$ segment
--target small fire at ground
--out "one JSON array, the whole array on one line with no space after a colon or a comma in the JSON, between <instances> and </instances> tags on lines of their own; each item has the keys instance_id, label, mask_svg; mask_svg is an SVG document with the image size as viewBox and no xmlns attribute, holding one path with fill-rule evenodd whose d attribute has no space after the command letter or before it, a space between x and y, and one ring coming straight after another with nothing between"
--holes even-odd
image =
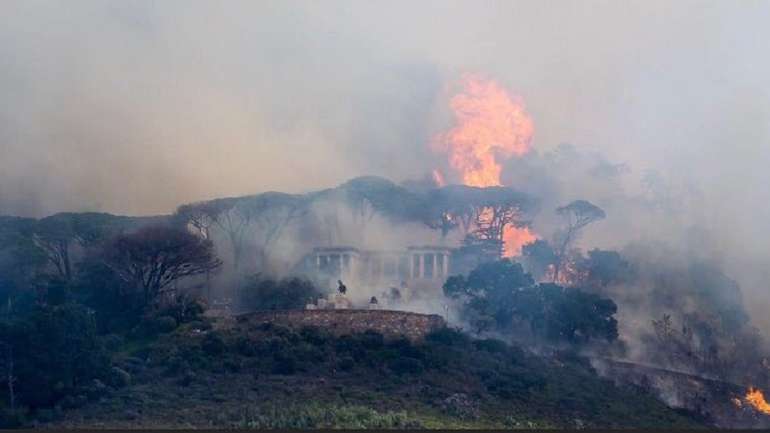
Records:
<instances>
[{"instance_id":1,"label":"small fire at ground","mask_svg":"<svg viewBox=\"0 0 770 433\"><path fill-rule=\"evenodd\" d=\"M462 78L462 91L450 99L450 105L455 117L456 125L446 133L438 136L432 144L433 150L448 154L450 166L458 173L464 185L482 187L501 186L501 162L512 157L521 157L530 151L534 129L533 120L525 110L522 99L509 94L504 88L494 81L473 75L467 75ZM503 233L504 255L508 257L519 255L523 246L537 239L537 235L528 228L519 228L512 226L506 226ZM446 183L441 172L434 169L433 174L434 181L440 186Z\"/></svg>"},{"instance_id":2,"label":"small fire at ground","mask_svg":"<svg viewBox=\"0 0 770 433\"><path fill-rule=\"evenodd\" d=\"M745 397L746 402L760 412L770 415L770 404L768 404L762 391L756 388L750 387Z\"/></svg>"}]
</instances>

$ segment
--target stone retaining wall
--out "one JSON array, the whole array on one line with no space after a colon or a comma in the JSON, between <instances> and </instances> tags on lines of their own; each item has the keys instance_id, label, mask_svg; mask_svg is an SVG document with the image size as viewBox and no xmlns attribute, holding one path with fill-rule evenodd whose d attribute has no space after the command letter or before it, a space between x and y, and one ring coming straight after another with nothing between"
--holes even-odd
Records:
<instances>
[{"instance_id":1,"label":"stone retaining wall","mask_svg":"<svg viewBox=\"0 0 770 433\"><path fill-rule=\"evenodd\" d=\"M238 316L238 322L247 321L252 323L269 322L286 326L300 328L306 326L313 326L325 329L335 335L348 335L373 330L382 334L385 338L390 339L405 337L410 340L415 341L421 340L430 332L447 326L442 316L400 311L384 310L350 310L299 310L255 312Z\"/></svg>"}]
</instances>

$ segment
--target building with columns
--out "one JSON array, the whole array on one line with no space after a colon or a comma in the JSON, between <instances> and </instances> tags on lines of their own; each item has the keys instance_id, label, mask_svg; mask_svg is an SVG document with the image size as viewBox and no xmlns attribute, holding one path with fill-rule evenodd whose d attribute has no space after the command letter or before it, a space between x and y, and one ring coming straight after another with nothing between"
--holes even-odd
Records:
<instances>
[{"instance_id":1,"label":"building with columns","mask_svg":"<svg viewBox=\"0 0 770 433\"><path fill-rule=\"evenodd\" d=\"M335 282L339 279L350 285L386 288L406 286L414 290L440 290L450 273L450 264L451 248L439 246L412 246L402 250L362 250L352 247L316 247L305 259L304 265L305 269Z\"/></svg>"}]
</instances>

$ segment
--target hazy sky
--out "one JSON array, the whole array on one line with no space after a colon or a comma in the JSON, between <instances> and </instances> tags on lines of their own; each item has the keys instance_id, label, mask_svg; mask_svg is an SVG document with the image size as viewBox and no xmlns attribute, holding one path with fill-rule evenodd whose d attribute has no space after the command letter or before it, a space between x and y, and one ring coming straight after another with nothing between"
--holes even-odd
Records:
<instances>
[{"instance_id":1,"label":"hazy sky","mask_svg":"<svg viewBox=\"0 0 770 433\"><path fill-rule=\"evenodd\" d=\"M447 88L463 72L484 73L523 97L535 122L534 147L544 151L564 141L602 151L612 160L628 163L636 173L655 166L674 176L688 176L711 193L719 207L717 216L739 232L768 219L770 87L770 2L766 1L420 1L59 1L7 0L0 2L0 213L39 215L61 210L96 210L133 214L170 212L178 203L224 195L237 195L275 189L298 191L330 186L361 174L382 174L397 180L422 175L435 163L425 144L432 135L447 127Z\"/></svg>"}]
</instances>

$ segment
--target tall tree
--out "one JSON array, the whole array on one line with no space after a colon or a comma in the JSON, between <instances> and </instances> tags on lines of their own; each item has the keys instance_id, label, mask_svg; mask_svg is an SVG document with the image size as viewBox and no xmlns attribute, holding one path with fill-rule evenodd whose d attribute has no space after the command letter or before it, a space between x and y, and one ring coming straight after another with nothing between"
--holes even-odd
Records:
<instances>
[{"instance_id":1,"label":"tall tree","mask_svg":"<svg viewBox=\"0 0 770 433\"><path fill-rule=\"evenodd\" d=\"M452 230L459 228L465 238L478 240L487 243L498 244L501 253L505 229L512 224L519 227L528 225L526 216L536 209L536 201L528 195L507 187L489 187L483 188L460 185L451 185L428 192L426 204L422 206L423 221L429 228L440 230L443 238Z\"/></svg>"},{"instance_id":2,"label":"tall tree","mask_svg":"<svg viewBox=\"0 0 770 433\"><path fill-rule=\"evenodd\" d=\"M566 257L569 250L583 228L594 222L604 219L606 215L602 209L586 200L577 200L556 209L556 213L565 219L565 226L555 234L556 256L557 260L554 271L554 276L553 281L558 282L560 273L565 263Z\"/></svg>"},{"instance_id":3,"label":"tall tree","mask_svg":"<svg viewBox=\"0 0 770 433\"><path fill-rule=\"evenodd\" d=\"M36 245L33 239L34 230L38 222L32 218L0 217L0 302L4 303L8 300L29 294L31 288L35 287L36 280L43 272L48 264L48 257L44 251Z\"/></svg>"},{"instance_id":4,"label":"tall tree","mask_svg":"<svg viewBox=\"0 0 770 433\"><path fill-rule=\"evenodd\" d=\"M520 228L528 225L529 222L525 220L525 216L535 208L535 202L530 196L507 187L488 187L481 190L476 205L479 209L477 213L476 233L483 239L499 241L502 247L506 227L513 225Z\"/></svg>"},{"instance_id":5,"label":"tall tree","mask_svg":"<svg viewBox=\"0 0 770 433\"><path fill-rule=\"evenodd\" d=\"M218 220L221 216L221 208L214 202L200 202L198 203L186 204L178 207L172 218L172 222L181 227L186 228L194 232L203 239L207 240L211 240L211 229L217 224ZM211 273L209 270L206 274L206 295L208 300L211 300Z\"/></svg>"},{"instance_id":6,"label":"tall tree","mask_svg":"<svg viewBox=\"0 0 770 433\"><path fill-rule=\"evenodd\" d=\"M221 208L214 202L201 202L197 203L187 204L179 206L173 216L172 221L178 225L192 230L204 239L211 239L211 228L216 224L221 212Z\"/></svg>"},{"instance_id":7,"label":"tall tree","mask_svg":"<svg viewBox=\"0 0 770 433\"><path fill-rule=\"evenodd\" d=\"M173 284L181 278L204 274L220 267L222 262L215 255L212 242L201 238L181 229L164 226L148 226L132 234L118 236L106 246L103 252L104 263L120 276L125 281L142 290L145 306L158 299L160 295L173 291Z\"/></svg>"},{"instance_id":8,"label":"tall tree","mask_svg":"<svg viewBox=\"0 0 770 433\"><path fill-rule=\"evenodd\" d=\"M279 240L286 228L291 224L307 214L309 210L306 200L301 196L276 192L268 192L243 201L237 205L241 211L254 226L256 233L260 240L258 254L259 252L262 268L266 266L269 252L272 245Z\"/></svg>"},{"instance_id":9,"label":"tall tree","mask_svg":"<svg viewBox=\"0 0 770 433\"><path fill-rule=\"evenodd\" d=\"M34 229L33 239L36 245L45 252L47 259L54 267L60 277L67 281L71 280L73 272L72 246L77 245L84 249L94 246L107 237L110 229L116 227L114 216L102 213L60 213L39 220Z\"/></svg>"}]
</instances>

